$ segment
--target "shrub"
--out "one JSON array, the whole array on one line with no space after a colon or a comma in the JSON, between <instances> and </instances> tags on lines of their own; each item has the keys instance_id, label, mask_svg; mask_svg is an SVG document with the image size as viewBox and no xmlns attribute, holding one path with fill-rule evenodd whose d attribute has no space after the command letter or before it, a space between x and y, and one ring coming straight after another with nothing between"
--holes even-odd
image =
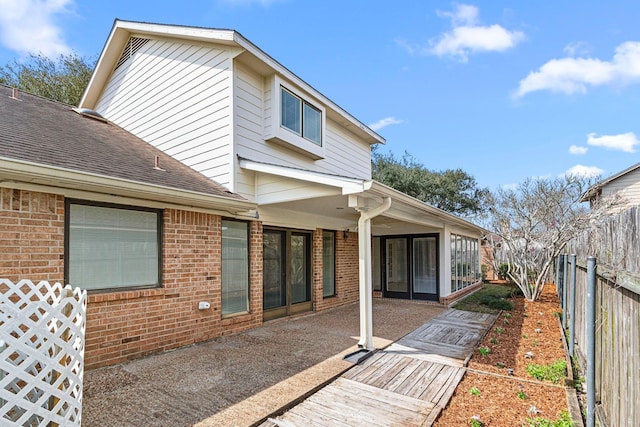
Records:
<instances>
[{"instance_id":1,"label":"shrub","mask_svg":"<svg viewBox=\"0 0 640 427\"><path fill-rule=\"evenodd\" d=\"M497 273L499 278L503 280L506 280L507 278L507 274L509 270L509 264L507 263L503 263L499 265Z\"/></svg>"}]
</instances>

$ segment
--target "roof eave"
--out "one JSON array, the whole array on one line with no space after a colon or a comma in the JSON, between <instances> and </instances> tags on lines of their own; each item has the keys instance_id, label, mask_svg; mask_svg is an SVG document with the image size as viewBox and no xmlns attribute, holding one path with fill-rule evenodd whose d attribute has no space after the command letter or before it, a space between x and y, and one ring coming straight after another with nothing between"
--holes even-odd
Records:
<instances>
[{"instance_id":1,"label":"roof eave","mask_svg":"<svg viewBox=\"0 0 640 427\"><path fill-rule=\"evenodd\" d=\"M6 158L0 158L0 187L10 187L12 183L24 183L55 187L72 190L79 190L94 193L134 198L158 202L162 201L176 205L229 212L236 214L256 209L255 203L244 200L146 183L50 166Z\"/></svg>"}]
</instances>

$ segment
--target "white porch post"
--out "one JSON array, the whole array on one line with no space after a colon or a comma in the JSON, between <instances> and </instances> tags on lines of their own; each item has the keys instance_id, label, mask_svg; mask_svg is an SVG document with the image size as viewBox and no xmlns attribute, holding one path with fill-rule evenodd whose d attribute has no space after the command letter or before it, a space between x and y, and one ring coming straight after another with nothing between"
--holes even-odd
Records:
<instances>
[{"instance_id":1,"label":"white porch post","mask_svg":"<svg viewBox=\"0 0 640 427\"><path fill-rule=\"evenodd\" d=\"M360 339L358 343L358 347L373 351L372 301L372 273L371 238L371 219L379 215L388 210L391 206L391 197L385 197L382 205L370 210L366 207L359 204L356 208L360 213L360 217L358 221L359 270L360 321Z\"/></svg>"}]
</instances>

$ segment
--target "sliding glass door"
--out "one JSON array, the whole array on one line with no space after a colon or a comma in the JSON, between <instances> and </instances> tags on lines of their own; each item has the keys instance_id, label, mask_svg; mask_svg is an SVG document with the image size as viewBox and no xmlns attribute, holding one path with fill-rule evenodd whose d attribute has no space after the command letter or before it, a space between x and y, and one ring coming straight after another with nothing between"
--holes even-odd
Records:
<instances>
[{"instance_id":1,"label":"sliding glass door","mask_svg":"<svg viewBox=\"0 0 640 427\"><path fill-rule=\"evenodd\" d=\"M306 232L299 232L287 230L265 229L263 235L263 308L265 320L281 317L305 311L310 311L312 307L311 278L311 253L310 249L311 239L311 234Z\"/></svg>"},{"instance_id":2,"label":"sliding glass door","mask_svg":"<svg viewBox=\"0 0 640 427\"><path fill-rule=\"evenodd\" d=\"M383 238L384 244L383 264L384 268L383 276L384 280L384 293L385 297L430 300L438 300L438 246L437 235L427 235L425 236L415 236L389 237Z\"/></svg>"}]
</instances>

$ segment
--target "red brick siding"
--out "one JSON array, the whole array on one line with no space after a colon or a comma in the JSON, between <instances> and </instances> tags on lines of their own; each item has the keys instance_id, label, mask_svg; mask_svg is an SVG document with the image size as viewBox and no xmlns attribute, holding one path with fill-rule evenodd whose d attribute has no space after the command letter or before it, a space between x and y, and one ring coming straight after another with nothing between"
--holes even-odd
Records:
<instances>
[{"instance_id":1,"label":"red brick siding","mask_svg":"<svg viewBox=\"0 0 640 427\"><path fill-rule=\"evenodd\" d=\"M314 271L313 280L315 309L319 311L358 301L359 297L359 266L358 243L357 233L347 233L346 239L342 232L336 232L336 269L335 273L336 279L336 295L332 297L324 298L322 296L322 229L317 229L314 233L313 247L314 259Z\"/></svg>"},{"instance_id":2,"label":"red brick siding","mask_svg":"<svg viewBox=\"0 0 640 427\"><path fill-rule=\"evenodd\" d=\"M250 224L250 277L251 313L222 319L221 312L221 218L217 215L169 209L164 211L163 232L163 288L150 290L113 292L89 295L87 325L86 366L91 368L113 364L155 353L211 339L227 333L233 333L260 325L262 321L262 306L261 283L257 279L262 267L262 254L261 225L255 221ZM211 309L198 310L199 301L208 301Z\"/></svg>"},{"instance_id":3,"label":"red brick siding","mask_svg":"<svg viewBox=\"0 0 640 427\"><path fill-rule=\"evenodd\" d=\"M43 280L51 282L62 282L64 278L64 198L57 195L13 189L0 188L0 277L8 279L15 282L25 278L36 282Z\"/></svg>"}]
</instances>

